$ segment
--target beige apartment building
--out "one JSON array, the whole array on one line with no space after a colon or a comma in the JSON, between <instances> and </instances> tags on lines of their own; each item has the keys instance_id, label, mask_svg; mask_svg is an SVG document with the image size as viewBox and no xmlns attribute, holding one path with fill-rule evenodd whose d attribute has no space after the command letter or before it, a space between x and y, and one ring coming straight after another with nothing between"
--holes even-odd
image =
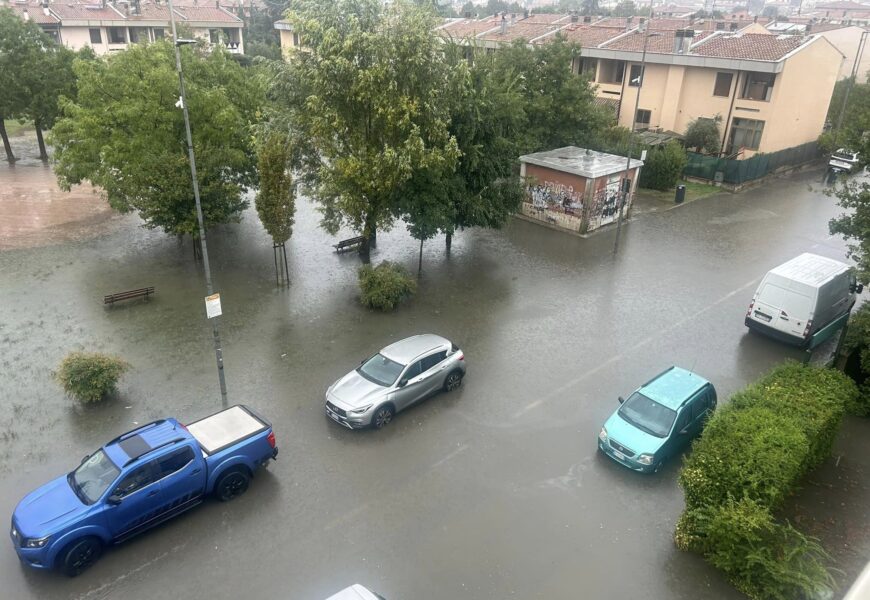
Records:
<instances>
[{"instance_id":1,"label":"beige apartment building","mask_svg":"<svg viewBox=\"0 0 870 600\"><path fill-rule=\"evenodd\" d=\"M99 55L126 49L131 44L151 42L171 35L170 15L167 2L158 0L117 0L113 2L65 2L16 0L7 4L21 19L35 21L48 35L73 50L90 47ZM243 21L216 2L209 4L203 2L195 6L174 6L176 24L183 24L190 29L193 35L214 45L221 44L232 53L244 53Z\"/></svg>"},{"instance_id":2,"label":"beige apartment building","mask_svg":"<svg viewBox=\"0 0 870 600\"><path fill-rule=\"evenodd\" d=\"M582 56L574 65L575 72L585 72L596 85L599 101L612 107L620 125L683 134L692 119L720 117L724 155L745 159L761 152L769 153L815 141L823 130L832 91L845 57L830 41L819 35L775 35L752 21L741 28L729 26L723 30L717 22L692 21L688 19L599 19L541 15L522 18L499 17L476 21L461 19L446 23L437 30L442 37L484 48L495 48L521 38L532 44L547 43L559 35L582 46ZM648 33L645 69L640 87L644 39ZM641 93L637 113L633 112L639 89Z\"/></svg>"}]
</instances>

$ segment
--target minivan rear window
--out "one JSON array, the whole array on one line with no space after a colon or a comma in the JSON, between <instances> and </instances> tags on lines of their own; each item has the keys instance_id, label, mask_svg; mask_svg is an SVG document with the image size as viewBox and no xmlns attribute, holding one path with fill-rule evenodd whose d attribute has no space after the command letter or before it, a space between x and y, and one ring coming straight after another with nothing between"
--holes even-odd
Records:
<instances>
[{"instance_id":1,"label":"minivan rear window","mask_svg":"<svg viewBox=\"0 0 870 600\"><path fill-rule=\"evenodd\" d=\"M759 296L759 301L776 309L784 311L788 314L806 317L810 313L811 307L811 299L807 296L801 294L796 291L787 289L772 283L768 283L764 285Z\"/></svg>"}]
</instances>

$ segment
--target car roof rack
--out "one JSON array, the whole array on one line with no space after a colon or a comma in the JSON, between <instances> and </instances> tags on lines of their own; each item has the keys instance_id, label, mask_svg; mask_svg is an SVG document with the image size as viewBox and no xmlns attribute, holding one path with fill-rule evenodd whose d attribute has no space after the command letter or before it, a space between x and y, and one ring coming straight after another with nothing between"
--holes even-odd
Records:
<instances>
[{"instance_id":1,"label":"car roof rack","mask_svg":"<svg viewBox=\"0 0 870 600\"><path fill-rule=\"evenodd\" d=\"M153 447L149 447L148 449L143 451L135 456L131 456L124 464L123 467L125 468L137 460L150 453L154 451L177 443L186 439L182 437L178 437Z\"/></svg>"},{"instance_id":2,"label":"car roof rack","mask_svg":"<svg viewBox=\"0 0 870 600\"><path fill-rule=\"evenodd\" d=\"M666 373L667 373L675 368L675 365L673 365L668 368L653 377L642 385L641 388L646 387Z\"/></svg>"},{"instance_id":3,"label":"car roof rack","mask_svg":"<svg viewBox=\"0 0 870 600\"><path fill-rule=\"evenodd\" d=\"M117 437L106 444L108 446L119 442L143 431L162 424L166 422L166 419L159 419L143 425L135 429L129 431Z\"/></svg>"}]
</instances>

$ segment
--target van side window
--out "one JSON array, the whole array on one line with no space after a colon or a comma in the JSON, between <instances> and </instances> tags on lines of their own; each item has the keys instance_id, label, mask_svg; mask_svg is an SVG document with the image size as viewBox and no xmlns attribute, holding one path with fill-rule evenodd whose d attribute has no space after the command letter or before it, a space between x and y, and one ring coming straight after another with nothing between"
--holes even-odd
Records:
<instances>
[{"instance_id":1,"label":"van side window","mask_svg":"<svg viewBox=\"0 0 870 600\"><path fill-rule=\"evenodd\" d=\"M710 402L707 390L704 390L701 394L694 399L691 404L692 420L696 419L705 413L709 406Z\"/></svg>"},{"instance_id":2,"label":"van side window","mask_svg":"<svg viewBox=\"0 0 870 600\"><path fill-rule=\"evenodd\" d=\"M153 462L148 462L129 473L116 487L112 493L123 498L154 482L156 478Z\"/></svg>"},{"instance_id":3,"label":"van side window","mask_svg":"<svg viewBox=\"0 0 870 600\"><path fill-rule=\"evenodd\" d=\"M674 432L678 433L689 424L692 413L692 406L685 406L677 418L676 424L674 428Z\"/></svg>"},{"instance_id":4,"label":"van side window","mask_svg":"<svg viewBox=\"0 0 870 600\"><path fill-rule=\"evenodd\" d=\"M446 358L446 350L440 351L423 359L421 368L423 372L427 371L438 364Z\"/></svg>"}]
</instances>

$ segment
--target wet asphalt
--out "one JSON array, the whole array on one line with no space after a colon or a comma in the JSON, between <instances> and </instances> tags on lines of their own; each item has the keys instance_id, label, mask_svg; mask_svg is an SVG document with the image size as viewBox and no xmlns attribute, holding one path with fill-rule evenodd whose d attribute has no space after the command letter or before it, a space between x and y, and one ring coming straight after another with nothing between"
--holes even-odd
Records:
<instances>
[{"instance_id":1,"label":"wet asphalt","mask_svg":"<svg viewBox=\"0 0 870 600\"><path fill-rule=\"evenodd\" d=\"M214 280L223 301L222 334L230 403L248 403L272 420L280 449L278 461L258 474L246 495L226 505L211 501L179 518L108 552L96 566L75 580L20 567L10 543L0 544L0 577L6 598L276 598L321 600L348 584L359 582L393 600L538 598L569 599L584 597L681 599L741 597L714 568L674 547L671 535L683 504L675 462L654 477L634 474L596 453L596 434L618 399L672 363L695 370L715 383L723 399L787 357L800 358L800 352L746 332L742 319L757 282L768 269L806 250L842 260L844 243L827 235L827 221L840 211L817 187L818 172L788 177L738 195L721 194L666 212L642 215L626 224L619 254L612 256L613 230L582 239L517 220L501 231L463 231L447 256L442 237L426 243L419 294L389 315L369 312L356 302L356 255L336 255L310 200L298 199L297 223L288 247L292 286L276 289L271 245L251 209L239 224L218 227L208 234ZM138 423L170 415L188 422L221 408L210 330L204 312L205 284L188 242L142 228L134 215L110 219L96 237L0 253L0 513L9 516L21 495L77 464L79 457ZM346 431L324 417L323 396L327 385L385 344L421 331L442 334L463 346L469 371L461 389L408 409L383 431ZM65 396L50 376L62 357L75 348L117 353L134 365L116 397L97 407L81 407ZM374 260L395 260L415 271L418 245L400 225L380 235ZM103 294L154 285L156 298L104 308Z\"/></svg>"}]
</instances>

